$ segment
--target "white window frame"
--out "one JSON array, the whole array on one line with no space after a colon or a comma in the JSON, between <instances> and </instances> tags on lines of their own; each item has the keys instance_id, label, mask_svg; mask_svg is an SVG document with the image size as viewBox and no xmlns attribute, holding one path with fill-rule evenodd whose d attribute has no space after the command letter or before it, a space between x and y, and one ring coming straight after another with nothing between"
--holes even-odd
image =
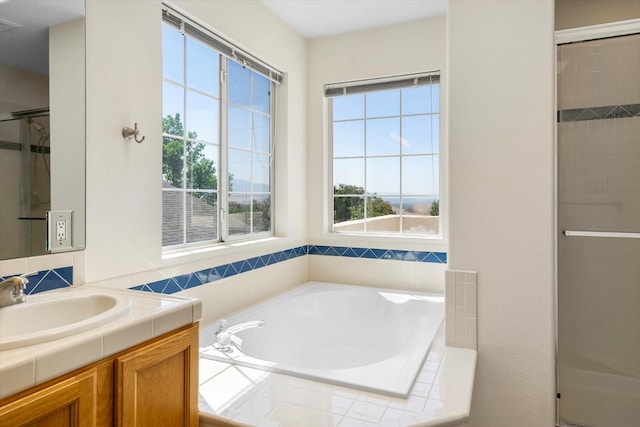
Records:
<instances>
[{"instance_id":1,"label":"white window frame","mask_svg":"<svg viewBox=\"0 0 640 427\"><path fill-rule=\"evenodd\" d=\"M325 232L327 236L351 242L364 242L372 238L381 238L389 240L405 241L409 240L428 241L438 247L446 242L446 237L448 233L446 217L447 207L447 184L446 161L448 150L446 142L444 87L442 70L409 74L326 84L324 88L326 100L325 110L326 114L327 156L327 179ZM426 234L395 232L365 231L334 231L334 197L333 165L334 161L333 150L333 95L345 94L368 93L383 90L406 88L413 86L405 82L413 80L415 86L422 79L429 78L429 76L437 76L440 88L438 101L439 127L439 192L438 196L439 210L439 234ZM400 113L397 117L401 119L405 116ZM366 162L367 156L363 156Z\"/></svg>"},{"instance_id":2,"label":"white window frame","mask_svg":"<svg viewBox=\"0 0 640 427\"><path fill-rule=\"evenodd\" d=\"M180 31L185 37L190 36L208 45L217 51L219 60L219 85L218 160L216 165L217 191L203 191L217 193L217 240L208 240L186 243L186 215L183 213L183 243L172 245L162 246L163 257L210 247L214 248L228 242L238 242L264 239L275 234L275 220L274 216L275 206L275 137L276 103L277 85L283 80L283 73L250 54L210 29L205 25L174 6L163 4L163 25L167 23ZM270 134L270 178L269 196L270 200L270 229L266 231L229 235L228 210L229 199L228 182L228 111L230 102L228 94L228 61L234 61L269 80L271 93L269 114ZM175 191L185 194L192 192L201 192L197 189L187 189L183 176L183 187ZM177 84L186 91L189 86L162 77L162 81ZM186 117L183 117L184 123L183 135L177 137L186 142ZM253 216L250 216L250 230L253 230ZM163 138L177 136L162 133ZM253 113L252 106L248 110ZM184 113L187 107L185 101ZM253 87L253 73L251 83ZM185 31L186 26L190 31ZM248 194L253 194L253 189ZM199 37L193 36L198 33Z\"/></svg>"}]
</instances>

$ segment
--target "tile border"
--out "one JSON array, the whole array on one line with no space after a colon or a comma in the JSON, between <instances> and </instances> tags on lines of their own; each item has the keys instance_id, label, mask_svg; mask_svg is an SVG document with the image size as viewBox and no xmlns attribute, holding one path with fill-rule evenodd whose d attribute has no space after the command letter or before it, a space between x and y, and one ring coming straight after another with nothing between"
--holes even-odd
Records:
<instances>
[{"instance_id":1,"label":"tile border","mask_svg":"<svg viewBox=\"0 0 640 427\"><path fill-rule=\"evenodd\" d=\"M130 287L129 289L134 290L166 294L170 294L202 285L264 267L298 257L307 255L307 245L296 247L259 256L236 261L231 263L214 266L189 273L183 274L177 276L165 278L161 280Z\"/></svg>"},{"instance_id":2,"label":"tile border","mask_svg":"<svg viewBox=\"0 0 640 427\"><path fill-rule=\"evenodd\" d=\"M447 253L441 252L403 250L376 248L317 245L302 245L299 246L225 264L214 266L196 271L130 287L127 289L140 291L164 294L171 294L261 268L302 256L329 256L411 262L447 264ZM73 282L73 266L62 267L38 271L36 275L30 277L25 292L28 296L40 292L72 286ZM19 272L13 274L0 276L0 280L25 273Z\"/></svg>"},{"instance_id":3,"label":"tile border","mask_svg":"<svg viewBox=\"0 0 640 427\"><path fill-rule=\"evenodd\" d=\"M35 275L27 277L28 281L24 294L31 295L50 290L68 287L71 287L73 283L73 266L62 267L38 271ZM25 272L20 272L18 273L0 276L0 281L15 276L23 274Z\"/></svg>"},{"instance_id":4,"label":"tile border","mask_svg":"<svg viewBox=\"0 0 640 427\"><path fill-rule=\"evenodd\" d=\"M443 252L435 252L353 247L314 245L303 245L300 246L259 256L241 260L226 264L218 265L192 272L130 287L131 290L166 294L170 294L206 284L225 278L251 271L302 256L311 255L348 257L355 258L389 260L411 262L420 262L446 264L447 260L447 254Z\"/></svg>"},{"instance_id":5,"label":"tile border","mask_svg":"<svg viewBox=\"0 0 640 427\"><path fill-rule=\"evenodd\" d=\"M640 117L640 104L626 104L624 105L618 105L582 108L559 110L557 112L557 122L568 122L594 120L636 117Z\"/></svg>"},{"instance_id":6,"label":"tile border","mask_svg":"<svg viewBox=\"0 0 640 427\"><path fill-rule=\"evenodd\" d=\"M335 246L312 245L308 245L308 255L340 256L357 258L376 259L402 261L438 263L447 263L447 254L443 252L418 251L369 248Z\"/></svg>"}]
</instances>

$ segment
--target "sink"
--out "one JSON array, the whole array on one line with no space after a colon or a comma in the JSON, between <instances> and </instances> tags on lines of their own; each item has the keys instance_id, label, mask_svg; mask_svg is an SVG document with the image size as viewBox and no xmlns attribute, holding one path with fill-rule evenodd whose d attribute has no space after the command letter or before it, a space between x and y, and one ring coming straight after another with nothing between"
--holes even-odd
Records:
<instances>
[{"instance_id":1,"label":"sink","mask_svg":"<svg viewBox=\"0 0 640 427\"><path fill-rule=\"evenodd\" d=\"M82 291L44 293L27 297L27 302L0 308L0 351L41 343L65 337L103 325L120 317L129 312L131 303L127 297L117 294L97 293Z\"/></svg>"}]
</instances>

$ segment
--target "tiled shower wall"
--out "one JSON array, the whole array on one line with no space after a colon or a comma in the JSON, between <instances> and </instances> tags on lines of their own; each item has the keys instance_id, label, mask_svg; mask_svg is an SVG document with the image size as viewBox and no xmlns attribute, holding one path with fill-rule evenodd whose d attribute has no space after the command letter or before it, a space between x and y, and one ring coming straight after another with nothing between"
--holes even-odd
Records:
<instances>
[{"instance_id":1,"label":"tiled shower wall","mask_svg":"<svg viewBox=\"0 0 640 427\"><path fill-rule=\"evenodd\" d=\"M640 53L637 48L639 35L622 38L616 38L593 41L588 44L580 43L565 45L561 46L562 52L558 59L558 106L559 110L585 109L594 107L640 105L640 80L638 76L638 68L640 64Z\"/></svg>"},{"instance_id":2,"label":"tiled shower wall","mask_svg":"<svg viewBox=\"0 0 640 427\"><path fill-rule=\"evenodd\" d=\"M566 45L559 47L558 200L558 221L559 233L564 230L626 232L640 232L640 35ZM560 352L560 363L570 363L568 358L581 356L625 370L640 370L640 343L637 325L640 311L640 288L637 281L640 276L640 239L615 239L567 237L558 234L559 336L561 347L569 350ZM611 321L604 321L599 315L603 313ZM615 110L605 114L612 105ZM584 313L599 313L587 317Z\"/></svg>"},{"instance_id":3,"label":"tiled shower wall","mask_svg":"<svg viewBox=\"0 0 640 427\"><path fill-rule=\"evenodd\" d=\"M640 367L640 333L638 327L640 319L640 239L577 237L565 237L562 231L640 232L640 35L636 35L560 46L558 50L558 124L557 153L558 185L558 344L559 390L562 394L559 407L559 419L582 425L636 426L638 417L638 396L628 390L637 389Z\"/></svg>"}]
</instances>

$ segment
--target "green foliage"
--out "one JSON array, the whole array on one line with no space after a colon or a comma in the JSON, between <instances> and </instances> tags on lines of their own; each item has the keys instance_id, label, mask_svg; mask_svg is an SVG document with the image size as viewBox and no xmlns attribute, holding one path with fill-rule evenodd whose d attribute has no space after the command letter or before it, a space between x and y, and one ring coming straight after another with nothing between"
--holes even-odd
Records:
<instances>
[{"instance_id":1,"label":"green foliage","mask_svg":"<svg viewBox=\"0 0 640 427\"><path fill-rule=\"evenodd\" d=\"M338 223L347 221L360 219L364 218L364 201L363 197L358 195L364 195L364 188L355 186L343 184L334 185L334 223ZM347 195L351 197L335 197L335 195Z\"/></svg>"},{"instance_id":2,"label":"green foliage","mask_svg":"<svg viewBox=\"0 0 640 427\"><path fill-rule=\"evenodd\" d=\"M269 231L271 227L271 217L270 196L264 200L260 201L256 199L253 200L254 224L254 232Z\"/></svg>"},{"instance_id":3,"label":"green foliage","mask_svg":"<svg viewBox=\"0 0 640 427\"><path fill-rule=\"evenodd\" d=\"M215 164L213 160L206 158L204 151L206 147L205 143L190 141L184 141L180 138L175 138L163 136L163 180L175 187L184 188L183 175L184 159L185 151L187 156L186 167L186 188L193 189L217 189L218 185ZM163 118L163 133L183 137L184 129L180 114L176 112L175 116L168 115ZM209 193L194 193L195 196L211 205L216 202L216 195ZM185 137L191 139L197 139L197 132L189 131ZM229 191L232 187L233 175L229 173Z\"/></svg>"},{"instance_id":4,"label":"green foliage","mask_svg":"<svg viewBox=\"0 0 640 427\"><path fill-rule=\"evenodd\" d=\"M334 189L334 223L362 219L364 218L364 198L365 192L363 188L357 186L342 184L338 184ZM372 195L366 195L367 205L367 217L370 218L394 213L392 205L374 194ZM337 194L342 196L335 197Z\"/></svg>"},{"instance_id":5,"label":"green foliage","mask_svg":"<svg viewBox=\"0 0 640 427\"><path fill-rule=\"evenodd\" d=\"M375 196L373 197L369 196L367 199L367 216L371 218L374 217L392 214L394 213L393 207L389 202L385 201L379 197Z\"/></svg>"},{"instance_id":6,"label":"green foliage","mask_svg":"<svg viewBox=\"0 0 640 427\"><path fill-rule=\"evenodd\" d=\"M432 216L439 216L439 200L435 200L431 205L430 214Z\"/></svg>"},{"instance_id":7,"label":"green foliage","mask_svg":"<svg viewBox=\"0 0 640 427\"><path fill-rule=\"evenodd\" d=\"M163 180L176 187L182 187L183 149L182 140L165 136L163 139ZM180 118L180 114L176 113L175 118L170 115L163 118L163 133L179 136L183 136L183 126Z\"/></svg>"},{"instance_id":8,"label":"green foliage","mask_svg":"<svg viewBox=\"0 0 640 427\"><path fill-rule=\"evenodd\" d=\"M271 215L270 196L263 200L254 199L250 205L233 201L230 201L228 209L230 215L242 214L241 218L247 228L250 223L251 214L253 217L253 228L252 232L256 232L269 231L271 228Z\"/></svg>"}]
</instances>

